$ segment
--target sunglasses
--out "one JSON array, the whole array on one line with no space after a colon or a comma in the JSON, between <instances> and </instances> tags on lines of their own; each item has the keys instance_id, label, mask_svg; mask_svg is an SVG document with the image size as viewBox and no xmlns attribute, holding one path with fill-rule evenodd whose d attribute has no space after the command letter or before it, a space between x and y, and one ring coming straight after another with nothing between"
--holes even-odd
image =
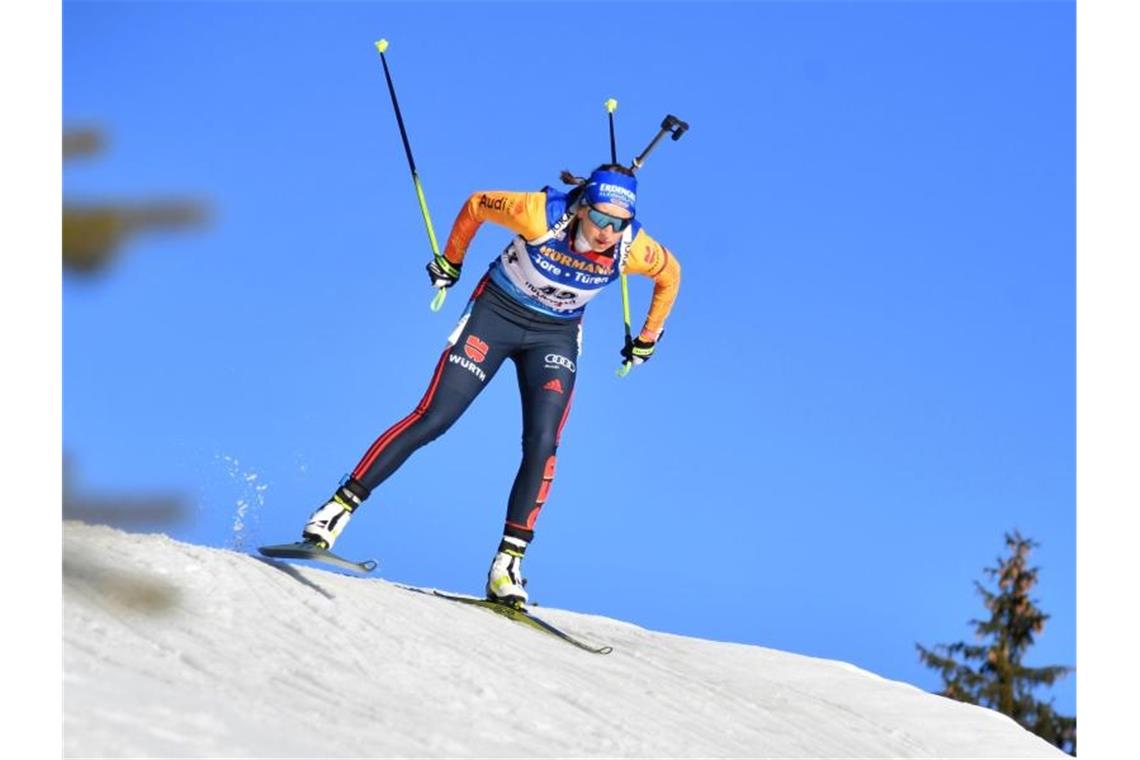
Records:
<instances>
[{"instance_id":1,"label":"sunglasses","mask_svg":"<svg viewBox=\"0 0 1140 760\"><path fill-rule=\"evenodd\" d=\"M615 232L623 232L633 219L631 218L623 218L604 213L591 205L588 208L588 216L593 223L601 229L611 226Z\"/></svg>"}]
</instances>

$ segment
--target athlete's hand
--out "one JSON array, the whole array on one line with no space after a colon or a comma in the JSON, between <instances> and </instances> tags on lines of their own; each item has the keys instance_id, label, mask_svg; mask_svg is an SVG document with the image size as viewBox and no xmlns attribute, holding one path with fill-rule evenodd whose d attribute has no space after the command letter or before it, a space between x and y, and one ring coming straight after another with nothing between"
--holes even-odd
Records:
<instances>
[{"instance_id":1,"label":"athlete's hand","mask_svg":"<svg viewBox=\"0 0 1140 760\"><path fill-rule=\"evenodd\" d=\"M655 351L657 343L663 335L663 331L658 336L656 340L644 340L639 336L622 348L621 353L626 362L636 366L648 361L652 356Z\"/></svg>"},{"instance_id":2,"label":"athlete's hand","mask_svg":"<svg viewBox=\"0 0 1140 760\"><path fill-rule=\"evenodd\" d=\"M446 258L441 255L434 258L426 267L433 288L450 288L460 279L462 265L449 262Z\"/></svg>"}]
</instances>

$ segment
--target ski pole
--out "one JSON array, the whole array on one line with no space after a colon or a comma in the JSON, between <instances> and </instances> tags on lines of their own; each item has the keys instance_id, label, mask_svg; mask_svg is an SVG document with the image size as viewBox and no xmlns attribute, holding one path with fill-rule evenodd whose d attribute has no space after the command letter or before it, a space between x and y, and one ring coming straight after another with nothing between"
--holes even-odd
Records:
<instances>
[{"instance_id":1,"label":"ski pole","mask_svg":"<svg viewBox=\"0 0 1140 760\"><path fill-rule=\"evenodd\" d=\"M631 351L633 343L631 332L631 326L628 283L627 277L623 270L620 275L624 323L624 330L625 344L627 351ZM614 124L614 113L618 104L616 99L611 98L605 102L609 118L609 125L611 156L611 164L617 164L617 154ZM625 360L616 372L618 377L624 377L632 367L631 360Z\"/></svg>"},{"instance_id":2,"label":"ski pole","mask_svg":"<svg viewBox=\"0 0 1140 760\"><path fill-rule=\"evenodd\" d=\"M672 133L672 141L677 141L690 126L673 115L667 115L663 120L659 132L642 152L634 159L630 168L632 172L636 172L642 166L650 153L666 133ZM623 272L621 276L622 297L626 347L632 358L632 351L633 341L631 333L631 323L627 277ZM618 377L624 377L633 366L631 358L624 361L617 371ZM611 127L611 151L614 163L616 163L616 149L613 138L612 109L610 109ZM615 109L617 101L612 101Z\"/></svg>"},{"instance_id":3,"label":"ski pole","mask_svg":"<svg viewBox=\"0 0 1140 760\"><path fill-rule=\"evenodd\" d=\"M375 46L380 55L392 103L414 185L436 264L447 273L453 273L454 267L440 253L421 183L414 161L390 72L386 60L385 54L389 43L385 38L375 42ZM430 306L432 312L439 311L446 297L446 288L440 287Z\"/></svg>"},{"instance_id":4,"label":"ski pole","mask_svg":"<svg viewBox=\"0 0 1140 760\"><path fill-rule=\"evenodd\" d=\"M631 322L629 300L628 281L626 275L622 272L621 279L621 286L626 347L632 357L632 352L633 341L631 333ZM616 372L619 378L627 375L632 367L632 358L623 360L623 362Z\"/></svg>"}]
</instances>

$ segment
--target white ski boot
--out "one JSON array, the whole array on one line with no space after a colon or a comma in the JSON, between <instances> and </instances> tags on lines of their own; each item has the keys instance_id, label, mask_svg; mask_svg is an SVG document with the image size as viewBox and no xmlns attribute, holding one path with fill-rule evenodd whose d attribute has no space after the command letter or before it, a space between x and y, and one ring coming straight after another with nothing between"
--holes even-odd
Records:
<instances>
[{"instance_id":1,"label":"white ski boot","mask_svg":"<svg viewBox=\"0 0 1140 760\"><path fill-rule=\"evenodd\" d=\"M524 607L529 598L525 588L526 581L521 575L521 562L528 542L512 537L504 536L490 567L486 589L487 598L493 601L501 602L520 609Z\"/></svg>"},{"instance_id":2,"label":"white ski boot","mask_svg":"<svg viewBox=\"0 0 1140 760\"><path fill-rule=\"evenodd\" d=\"M330 550L337 539L348 523L354 510L360 505L361 499L344 486L340 486L331 499L314 512L304 527L302 533L303 540L314 544L323 549Z\"/></svg>"}]
</instances>

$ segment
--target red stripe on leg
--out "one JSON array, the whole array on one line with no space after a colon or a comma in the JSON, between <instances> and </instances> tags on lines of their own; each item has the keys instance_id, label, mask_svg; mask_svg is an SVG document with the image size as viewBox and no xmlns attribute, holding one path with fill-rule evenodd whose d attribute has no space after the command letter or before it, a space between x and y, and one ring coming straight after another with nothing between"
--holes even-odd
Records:
<instances>
[{"instance_id":1,"label":"red stripe on leg","mask_svg":"<svg viewBox=\"0 0 1140 760\"><path fill-rule=\"evenodd\" d=\"M485 274L478 283L469 299L470 300L475 300L482 294L488 280L489 276Z\"/></svg>"},{"instance_id":2,"label":"red stripe on leg","mask_svg":"<svg viewBox=\"0 0 1140 760\"><path fill-rule=\"evenodd\" d=\"M414 411L405 418L390 428L377 439L353 471L352 477L360 479L372 465L381 453L394 439L422 417L433 400L439 384L443 370L446 365L446 358L450 350L450 346L442 354L427 390Z\"/></svg>"},{"instance_id":3,"label":"red stripe on leg","mask_svg":"<svg viewBox=\"0 0 1140 760\"><path fill-rule=\"evenodd\" d=\"M441 356L428 389L417 407L417 410L425 410L430 404L433 399L447 361L447 356L452 348L450 346L444 350Z\"/></svg>"},{"instance_id":4,"label":"red stripe on leg","mask_svg":"<svg viewBox=\"0 0 1140 760\"><path fill-rule=\"evenodd\" d=\"M559 444L563 429L567 421L571 406L573 402L574 390L572 390L569 397L556 433L555 446Z\"/></svg>"}]
</instances>

